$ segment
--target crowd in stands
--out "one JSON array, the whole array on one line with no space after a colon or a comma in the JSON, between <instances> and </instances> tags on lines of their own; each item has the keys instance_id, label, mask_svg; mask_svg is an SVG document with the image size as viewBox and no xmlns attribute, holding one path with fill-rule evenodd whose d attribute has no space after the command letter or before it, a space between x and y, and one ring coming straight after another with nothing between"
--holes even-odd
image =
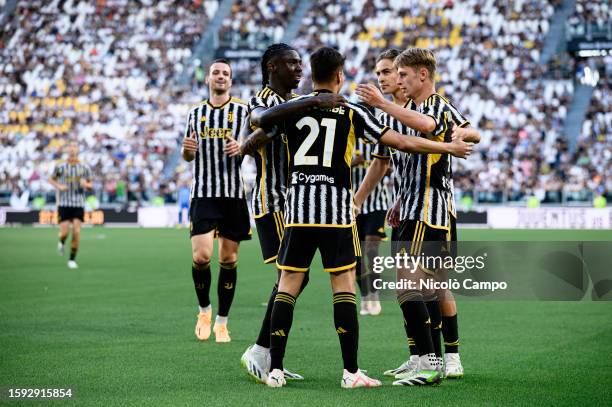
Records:
<instances>
[{"instance_id":1,"label":"crowd in stands","mask_svg":"<svg viewBox=\"0 0 612 407\"><path fill-rule=\"evenodd\" d=\"M193 43L197 41L217 6L217 1L130 0L54 1L33 0L17 3L17 8L0 31L0 188L2 194L18 194L43 195L52 200L54 195L50 185L46 181L56 161L62 157L62 147L70 136L80 141L83 161L91 166L95 175L94 188L101 203L143 202L157 196L164 187L162 170L170 154L175 150L177 136L182 133L187 110L199 97L176 86L175 80L182 70L182 62L190 56Z\"/></svg>"},{"instance_id":2,"label":"crowd in stands","mask_svg":"<svg viewBox=\"0 0 612 407\"><path fill-rule=\"evenodd\" d=\"M612 202L612 56L597 58L595 66L601 78L593 93L590 104L579 138L576 152L566 164L570 176L568 182L573 191L593 191L596 195L606 196L608 202Z\"/></svg>"},{"instance_id":3,"label":"crowd in stands","mask_svg":"<svg viewBox=\"0 0 612 407\"><path fill-rule=\"evenodd\" d=\"M219 34L220 45L226 45L232 48L265 49L266 44L280 42L287 24L294 9L292 5L286 0L260 0L256 1L242 0L237 0L233 5L229 16L224 19Z\"/></svg>"},{"instance_id":4,"label":"crowd in stands","mask_svg":"<svg viewBox=\"0 0 612 407\"><path fill-rule=\"evenodd\" d=\"M544 66L539 58L552 16L563 0L478 1L430 0L340 0L333 2L313 0L293 43L304 59L304 79L299 92L311 91L308 55L321 45L335 46L347 56L345 96L352 98L357 83L377 81L373 72L376 55L386 48L432 47L438 59L437 88L481 131L482 141L470 159L453 161L457 195L481 203L523 201L532 195L545 203L589 202L597 195L611 196L610 133L610 57L597 62L601 77L574 153L562 131L574 89L574 74L581 64L568 54L560 54ZM171 201L178 187L189 180L189 165L180 162L171 178L162 184L164 164L175 148L188 107L203 95L175 86L191 47L218 6L214 1L171 1L99 0L95 3L57 1L20 3L10 26L0 33L0 137L4 147L0 153L0 188L49 190L44 181L63 141L54 136L69 131L82 139L87 162L93 163L102 202L150 200L155 195ZM285 0L237 1L218 33L221 47L259 49L281 38L296 4ZM246 99L261 86L259 60L243 59L233 65L235 95ZM572 18L609 22L609 2L578 1ZM205 72L200 68L196 84L201 89ZM245 179L250 180L253 174L246 170Z\"/></svg>"}]
</instances>

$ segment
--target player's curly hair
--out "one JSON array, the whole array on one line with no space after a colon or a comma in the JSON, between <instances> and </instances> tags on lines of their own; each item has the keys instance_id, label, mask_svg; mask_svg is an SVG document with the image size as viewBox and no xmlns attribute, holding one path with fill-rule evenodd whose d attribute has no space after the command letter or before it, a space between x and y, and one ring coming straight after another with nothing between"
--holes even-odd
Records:
<instances>
[{"instance_id":1,"label":"player's curly hair","mask_svg":"<svg viewBox=\"0 0 612 407\"><path fill-rule=\"evenodd\" d=\"M268 74L268 70L267 66L271 59L285 52L290 51L296 51L296 49L285 43L276 43L269 46L262 55L261 62L262 86L267 86L269 81Z\"/></svg>"}]
</instances>

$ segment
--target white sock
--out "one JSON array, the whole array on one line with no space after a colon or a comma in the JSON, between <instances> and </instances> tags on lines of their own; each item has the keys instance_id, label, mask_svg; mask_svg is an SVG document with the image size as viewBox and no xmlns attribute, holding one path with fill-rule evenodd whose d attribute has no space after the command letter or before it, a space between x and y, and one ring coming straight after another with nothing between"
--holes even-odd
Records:
<instances>
[{"instance_id":1,"label":"white sock","mask_svg":"<svg viewBox=\"0 0 612 407\"><path fill-rule=\"evenodd\" d=\"M199 306L199 309L200 313L205 313L210 311L211 310L211 306L209 303L209 306L205 307L203 307Z\"/></svg>"},{"instance_id":2,"label":"white sock","mask_svg":"<svg viewBox=\"0 0 612 407\"><path fill-rule=\"evenodd\" d=\"M215 321L216 326L217 324L222 325L226 325L227 323L228 317L222 317L218 315L217 314Z\"/></svg>"},{"instance_id":3,"label":"white sock","mask_svg":"<svg viewBox=\"0 0 612 407\"><path fill-rule=\"evenodd\" d=\"M269 348L264 347L257 344L254 344L252 348L253 351L257 353L267 353L269 352Z\"/></svg>"}]
</instances>

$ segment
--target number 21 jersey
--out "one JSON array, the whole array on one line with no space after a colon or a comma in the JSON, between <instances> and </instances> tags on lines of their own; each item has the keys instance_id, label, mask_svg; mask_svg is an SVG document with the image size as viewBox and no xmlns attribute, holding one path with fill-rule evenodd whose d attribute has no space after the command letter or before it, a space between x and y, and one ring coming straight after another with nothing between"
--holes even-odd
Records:
<instances>
[{"instance_id":1,"label":"number 21 jersey","mask_svg":"<svg viewBox=\"0 0 612 407\"><path fill-rule=\"evenodd\" d=\"M283 123L284 132L287 136L289 159L289 181L285 212L285 227L301 226L350 227L354 222L353 197L351 177L351 163L357 138L361 138L371 143L376 143L389 128L384 126L364 107L351 103L330 109L313 108L288 119ZM326 90L321 90L295 99L315 96Z\"/></svg>"}]
</instances>

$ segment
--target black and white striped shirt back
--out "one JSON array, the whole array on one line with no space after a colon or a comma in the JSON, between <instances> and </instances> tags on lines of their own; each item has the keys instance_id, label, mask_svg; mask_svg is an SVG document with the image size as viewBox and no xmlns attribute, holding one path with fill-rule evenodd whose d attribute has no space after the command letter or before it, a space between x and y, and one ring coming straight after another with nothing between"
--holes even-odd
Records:
<instances>
[{"instance_id":1,"label":"black and white striped shirt back","mask_svg":"<svg viewBox=\"0 0 612 407\"><path fill-rule=\"evenodd\" d=\"M348 227L354 224L353 190L351 180L351 164L357 138L363 138L371 143L377 143L387 130L365 107L350 103L346 105L330 109L312 109L286 120L284 124L290 158L290 178L285 215L286 227L299 226ZM316 92L299 98L319 94Z\"/></svg>"},{"instance_id":2,"label":"black and white striped shirt back","mask_svg":"<svg viewBox=\"0 0 612 407\"><path fill-rule=\"evenodd\" d=\"M385 146L381 144L374 145L366 142L362 139L357 139L356 144L355 155L359 155L363 156L364 160L361 164L356 165L352 167L352 184L356 192L365 178L367 170L375 158L389 159L389 149ZM382 179L375 187L371 194L368 195L361 208L361 214L366 214L377 211L386 211L389 206L389 192Z\"/></svg>"},{"instance_id":3,"label":"black and white striped shirt back","mask_svg":"<svg viewBox=\"0 0 612 407\"><path fill-rule=\"evenodd\" d=\"M384 155L384 149L388 150L391 157L391 162L393 170L392 176L393 178L393 188L391 196L392 206L400 196L400 189L407 187L407 180L403 177L406 164L410 154L395 149L389 148L381 144L376 147L380 149L379 153ZM414 130L403 124L398 119L383 112L379 117L380 122L401 134L408 136L414 136ZM410 98L404 105L403 107L408 109L415 110L417 106Z\"/></svg>"}]
</instances>

